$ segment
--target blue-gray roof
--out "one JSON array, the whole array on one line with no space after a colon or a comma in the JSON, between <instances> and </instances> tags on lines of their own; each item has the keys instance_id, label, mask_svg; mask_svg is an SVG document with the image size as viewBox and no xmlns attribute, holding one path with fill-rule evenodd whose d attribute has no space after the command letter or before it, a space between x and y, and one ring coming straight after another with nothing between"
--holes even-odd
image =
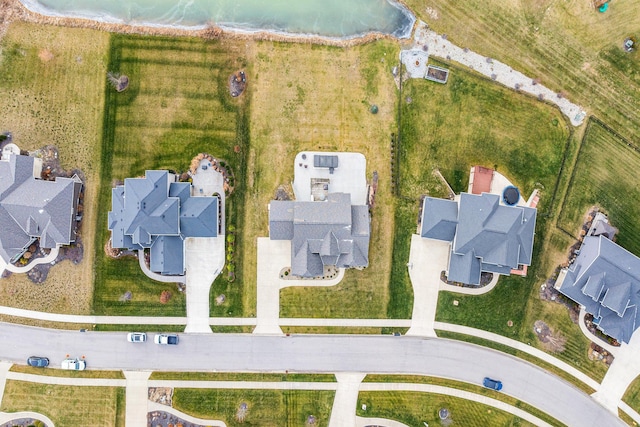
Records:
<instances>
[{"instance_id":1,"label":"blue-gray roof","mask_svg":"<svg viewBox=\"0 0 640 427\"><path fill-rule=\"evenodd\" d=\"M269 212L270 238L274 240L291 240L292 250L292 275L306 277L322 276L325 264L341 268L358 267L367 267L370 233L370 216L367 206L351 206L351 195L343 193L330 193L325 201L302 202L294 201L271 201Z\"/></svg>"},{"instance_id":2,"label":"blue-gray roof","mask_svg":"<svg viewBox=\"0 0 640 427\"><path fill-rule=\"evenodd\" d=\"M640 302L640 259L608 239L604 235L585 237L578 256L568 270L559 290L563 294L584 306L586 311L593 315L599 328L606 334L622 342L628 342L636 328L640 325L640 314L637 309Z\"/></svg>"},{"instance_id":3,"label":"blue-gray roof","mask_svg":"<svg viewBox=\"0 0 640 427\"><path fill-rule=\"evenodd\" d=\"M147 171L144 178L126 178L124 185L118 186L112 190L112 208L108 216L108 226L112 233L112 247L133 250L151 247L150 258L150 269L161 274L174 275L184 274L184 238L189 237L214 237L218 236L219 218L219 197L191 197L191 184L176 182L176 176L166 171Z\"/></svg>"},{"instance_id":4,"label":"blue-gray roof","mask_svg":"<svg viewBox=\"0 0 640 427\"><path fill-rule=\"evenodd\" d=\"M459 200L455 201L424 197L421 230L421 237L453 242L448 273L449 280L469 284L479 284L481 271L505 274L509 274L512 269L517 269L521 265L531 265L536 215L536 209L528 207L501 205L499 195L484 193L480 195L461 193Z\"/></svg>"},{"instance_id":5,"label":"blue-gray roof","mask_svg":"<svg viewBox=\"0 0 640 427\"><path fill-rule=\"evenodd\" d=\"M150 250L150 269L155 272L165 275L179 275L183 273L185 268L184 263L184 253L183 249L184 245L183 239L179 236L158 236Z\"/></svg>"},{"instance_id":6,"label":"blue-gray roof","mask_svg":"<svg viewBox=\"0 0 640 427\"><path fill-rule=\"evenodd\" d=\"M421 226L421 237L447 241L453 241L456 232L458 213L458 202L451 200L441 199L426 197L423 203L423 208Z\"/></svg>"},{"instance_id":7,"label":"blue-gray roof","mask_svg":"<svg viewBox=\"0 0 640 427\"><path fill-rule=\"evenodd\" d=\"M56 178L55 182L38 179L34 176L35 158L21 155L10 155L8 159L0 160L0 256L6 262L11 262L23 254L34 239L39 238L41 248L54 248L60 245L68 245L76 239L76 220L78 197L83 184L78 177L68 178Z\"/></svg>"}]
</instances>

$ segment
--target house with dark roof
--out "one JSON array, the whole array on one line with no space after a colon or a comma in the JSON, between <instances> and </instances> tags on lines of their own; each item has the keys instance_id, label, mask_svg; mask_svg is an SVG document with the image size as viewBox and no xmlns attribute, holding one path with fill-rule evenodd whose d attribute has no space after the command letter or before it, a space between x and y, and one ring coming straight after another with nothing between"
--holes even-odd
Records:
<instances>
[{"instance_id":1,"label":"house with dark roof","mask_svg":"<svg viewBox=\"0 0 640 427\"><path fill-rule=\"evenodd\" d=\"M334 266L338 268L362 268L368 266L368 255L370 235L370 217L367 205L352 205L350 193L329 193L324 201L271 201L269 211L270 240L291 240L291 272L293 276L310 277L323 276L324 266Z\"/></svg>"},{"instance_id":2,"label":"house with dark roof","mask_svg":"<svg viewBox=\"0 0 640 427\"><path fill-rule=\"evenodd\" d=\"M340 268L363 268L368 266L368 257L370 234L370 219L369 208L366 203L369 190L366 180L366 160L361 153L331 152L299 152L295 160L293 189L296 197L295 201L273 200L269 206L269 232L271 240L291 240L291 275L309 278L323 276L326 267L333 266Z\"/></svg>"},{"instance_id":3,"label":"house with dark roof","mask_svg":"<svg viewBox=\"0 0 640 427\"><path fill-rule=\"evenodd\" d=\"M420 237L450 242L451 246L447 275L449 280L470 285L479 285L481 273L486 272L509 275L512 270L531 264L536 215L536 209L525 206L509 206L502 204L499 195L484 193L480 195L461 193L457 200L450 200L425 197L422 209Z\"/></svg>"},{"instance_id":4,"label":"house with dark roof","mask_svg":"<svg viewBox=\"0 0 640 427\"><path fill-rule=\"evenodd\" d=\"M58 177L53 181L41 180L42 160L34 157L8 153L0 161L0 257L7 263L14 263L25 253L31 244L38 240L41 248L54 248L64 245L68 245L75 241L77 224L79 219L77 211L82 182L76 174L71 178Z\"/></svg>"},{"instance_id":5,"label":"house with dark roof","mask_svg":"<svg viewBox=\"0 0 640 427\"><path fill-rule=\"evenodd\" d=\"M127 178L123 185L118 185L112 191L112 209L108 215L108 227L112 234L112 247L131 250L150 249L150 270L163 275L183 275L185 270L184 249L184 240L189 237L217 237L219 228L219 197L193 197L190 183L176 181L176 176L168 171L146 171L145 178Z\"/></svg>"},{"instance_id":6,"label":"house with dark roof","mask_svg":"<svg viewBox=\"0 0 640 427\"><path fill-rule=\"evenodd\" d=\"M578 255L568 268L563 270L559 276L555 286L561 293L583 306L585 310L594 316L593 323L605 334L619 341L628 343L633 333L640 325L640 312L637 308L640 304L640 259L612 241L607 237L613 234L615 229L602 220L600 224L595 224L583 241Z\"/></svg>"}]
</instances>

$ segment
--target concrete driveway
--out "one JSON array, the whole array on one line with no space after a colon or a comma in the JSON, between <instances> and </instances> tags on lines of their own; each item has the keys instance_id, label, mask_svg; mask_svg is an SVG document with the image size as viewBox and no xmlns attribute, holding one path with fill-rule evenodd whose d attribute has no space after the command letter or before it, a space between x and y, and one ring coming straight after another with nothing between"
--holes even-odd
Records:
<instances>
[{"instance_id":1,"label":"concrete driveway","mask_svg":"<svg viewBox=\"0 0 640 427\"><path fill-rule=\"evenodd\" d=\"M333 286L339 283L344 276L344 269L340 269L338 274L335 278L326 280L304 280L280 279L281 270L291 265L291 242L287 240L271 240L267 237L258 237L257 242L257 322L253 334L283 334L279 324L279 301L280 289L293 286Z\"/></svg>"},{"instance_id":2,"label":"concrete driveway","mask_svg":"<svg viewBox=\"0 0 640 427\"><path fill-rule=\"evenodd\" d=\"M212 333L209 324L209 298L210 288L217 275L221 272L224 266L225 254L225 235L212 238L187 238L185 242L186 282L186 300L187 324L184 332L191 333Z\"/></svg>"},{"instance_id":3,"label":"concrete driveway","mask_svg":"<svg viewBox=\"0 0 640 427\"><path fill-rule=\"evenodd\" d=\"M411 326L406 335L411 335L436 337L434 326L441 272L447 268L450 251L450 244L446 242L422 238L415 233L412 237L408 267L414 294L414 301Z\"/></svg>"}]
</instances>

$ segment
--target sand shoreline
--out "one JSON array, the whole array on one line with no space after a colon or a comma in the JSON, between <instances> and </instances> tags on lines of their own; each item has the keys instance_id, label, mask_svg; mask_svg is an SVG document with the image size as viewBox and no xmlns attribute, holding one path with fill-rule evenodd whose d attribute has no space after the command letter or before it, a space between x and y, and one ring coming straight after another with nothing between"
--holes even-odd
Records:
<instances>
[{"instance_id":1,"label":"sand shoreline","mask_svg":"<svg viewBox=\"0 0 640 427\"><path fill-rule=\"evenodd\" d=\"M310 35L299 35L261 30L251 31L214 25L191 29L184 27L173 27L149 25L140 25L100 21L91 19L44 15L30 10L18 0L0 0L0 40L10 23L14 21L23 21L41 24L79 28L88 28L102 31L129 34L186 37L197 37L205 39L225 38L230 39L276 41L346 47L358 45L381 39L398 40L395 36L375 32L350 38L335 38ZM413 34L417 21L415 19L409 37ZM398 2L409 11L411 10L402 2Z\"/></svg>"}]
</instances>

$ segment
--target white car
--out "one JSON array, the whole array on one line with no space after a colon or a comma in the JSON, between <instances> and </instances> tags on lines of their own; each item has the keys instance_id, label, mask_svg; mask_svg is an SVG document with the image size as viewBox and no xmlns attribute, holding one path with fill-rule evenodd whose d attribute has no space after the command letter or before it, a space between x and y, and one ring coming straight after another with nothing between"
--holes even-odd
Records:
<instances>
[{"instance_id":1,"label":"white car","mask_svg":"<svg viewBox=\"0 0 640 427\"><path fill-rule=\"evenodd\" d=\"M165 345L177 345L179 341L178 335L172 334L158 334L154 336L154 341L156 344Z\"/></svg>"},{"instance_id":2,"label":"white car","mask_svg":"<svg viewBox=\"0 0 640 427\"><path fill-rule=\"evenodd\" d=\"M133 333L128 333L127 337L127 341L130 342L136 343L140 342L141 343L146 342L146 337L147 339L146 333L140 332L131 332Z\"/></svg>"},{"instance_id":3,"label":"white car","mask_svg":"<svg viewBox=\"0 0 640 427\"><path fill-rule=\"evenodd\" d=\"M86 366L86 361L82 360L75 358L76 359L70 358L68 358L63 360L61 364L61 368L65 370L85 370Z\"/></svg>"}]
</instances>

